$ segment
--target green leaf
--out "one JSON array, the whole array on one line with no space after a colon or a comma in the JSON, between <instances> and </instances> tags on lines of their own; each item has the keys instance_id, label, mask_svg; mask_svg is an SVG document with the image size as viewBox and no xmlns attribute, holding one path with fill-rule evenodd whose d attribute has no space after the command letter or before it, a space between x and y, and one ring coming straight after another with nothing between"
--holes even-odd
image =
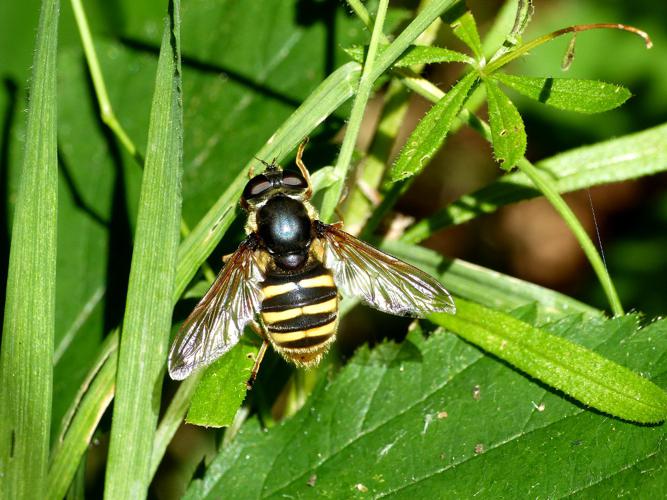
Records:
<instances>
[{"instance_id":1,"label":"green leaf","mask_svg":"<svg viewBox=\"0 0 667 500\"><path fill-rule=\"evenodd\" d=\"M186 423L210 427L225 427L230 425L238 409L241 405L245 397L247 389L246 385L251 373L254 363L254 356L257 352L257 346L251 343L247 338L248 332L245 338L230 351L207 368L193 396L191 405L186 418Z\"/></svg>"},{"instance_id":2,"label":"green leaf","mask_svg":"<svg viewBox=\"0 0 667 500\"><path fill-rule=\"evenodd\" d=\"M408 67L418 65L453 62L461 62L469 64L474 63L474 59L467 55L460 52L445 48L429 46L412 45L393 63L392 67ZM367 49L367 46L355 45L345 49L346 53L355 61L360 63L364 60ZM383 45L379 49L381 53L388 45Z\"/></svg>"},{"instance_id":3,"label":"green leaf","mask_svg":"<svg viewBox=\"0 0 667 500\"><path fill-rule=\"evenodd\" d=\"M256 418L246 422L234 441L220 452L201 479L193 480L184 498L279 498L286 493L293 497L366 498L392 497L441 498L443 490L453 498L470 498L481 492L488 498L565 497L597 484L601 491L623 478L636 488L634 497L640 497L644 483L655 487L665 483L664 469L636 466L644 462L655 463L665 437L664 427L639 426L586 410L454 336L437 332L426 339L415 329L400 345L384 342L371 351L362 347L332 381L323 381L303 409L288 421L264 431ZM576 315L546 326L544 330L593 348L665 384L667 372L667 321L661 321L637 332L636 317L585 321Z\"/></svg>"},{"instance_id":4,"label":"green leaf","mask_svg":"<svg viewBox=\"0 0 667 500\"><path fill-rule=\"evenodd\" d=\"M481 40L477 28L475 20L471 12L469 10L450 25L456 37L465 43L472 51L475 57L479 61L483 61L484 59Z\"/></svg>"},{"instance_id":5,"label":"green leaf","mask_svg":"<svg viewBox=\"0 0 667 500\"><path fill-rule=\"evenodd\" d=\"M647 423L661 422L667 418L667 393L646 379L623 367L589 350L555 336L547 334L506 314L488 309L470 302L457 300L457 315L436 314L430 315L429 319L504 360L531 376L571 396L590 407L626 420Z\"/></svg>"},{"instance_id":6,"label":"green leaf","mask_svg":"<svg viewBox=\"0 0 667 500\"><path fill-rule=\"evenodd\" d=\"M14 212L6 289L0 372L0 498L41 498L45 490L49 448L52 398L56 279L58 170L57 149L56 63L59 4L57 0L44 0L41 5L33 62L24 154Z\"/></svg>"},{"instance_id":7,"label":"green leaf","mask_svg":"<svg viewBox=\"0 0 667 500\"><path fill-rule=\"evenodd\" d=\"M389 172L389 178L392 183L419 174L442 145L453 122L460 111L471 89L477 80L477 74L469 73L464 77L442 98L429 110L419 123L408 139L399 156Z\"/></svg>"},{"instance_id":8,"label":"green leaf","mask_svg":"<svg viewBox=\"0 0 667 500\"><path fill-rule=\"evenodd\" d=\"M465 54L449 49L439 47L427 46L413 46L407 50L402 57L398 59L394 65L396 67L407 67L417 65L452 62L461 62L469 64L475 63L473 59Z\"/></svg>"},{"instance_id":9,"label":"green leaf","mask_svg":"<svg viewBox=\"0 0 667 500\"><path fill-rule=\"evenodd\" d=\"M94 372L92 378L85 381L80 393L76 399L76 412L66 416L65 425L61 435L56 438L51 455L47 486L47 498L63 498L80 464L80 459L88 448L93 434L101 418L114 396L114 387L117 364L117 343L106 341L105 358L97 366L98 370Z\"/></svg>"},{"instance_id":10,"label":"green leaf","mask_svg":"<svg viewBox=\"0 0 667 500\"><path fill-rule=\"evenodd\" d=\"M562 193L602 184L638 178L667 170L667 124L633 134L565 152L539 162L536 166L554 180L556 188ZM407 230L402 239L406 242L415 243L421 241L437 231L452 224L460 224L484 214L492 213L502 206L525 199L532 198L541 194L526 175L520 172L516 172L501 177L494 182L474 192L463 196L430 217L420 221Z\"/></svg>"},{"instance_id":11,"label":"green leaf","mask_svg":"<svg viewBox=\"0 0 667 500\"><path fill-rule=\"evenodd\" d=\"M602 81L559 78L547 78L519 76L498 72L493 75L494 79L512 88L521 94L538 101L556 108L590 114L611 110L623 104L632 95L628 89L620 85L606 83Z\"/></svg>"},{"instance_id":12,"label":"green leaf","mask_svg":"<svg viewBox=\"0 0 667 500\"><path fill-rule=\"evenodd\" d=\"M180 205L180 174L182 158L182 119L180 73L180 2L176 0L170 4L171 17L165 19L162 45L158 65L148 138L148 146L140 196L136 235L129 280L126 309L119 350L115 400L104 495L111 498L145 497L150 483L149 470L153 438L160 408L160 393L172 315L172 291L174 286L179 235Z\"/></svg>"},{"instance_id":13,"label":"green leaf","mask_svg":"<svg viewBox=\"0 0 667 500\"><path fill-rule=\"evenodd\" d=\"M488 79L484 81L487 95L490 125L492 136L492 142L495 159L500 163L502 168L507 171L511 170L525 153L527 140L523 122L519 113L508 97L501 91L495 82Z\"/></svg>"}]
</instances>

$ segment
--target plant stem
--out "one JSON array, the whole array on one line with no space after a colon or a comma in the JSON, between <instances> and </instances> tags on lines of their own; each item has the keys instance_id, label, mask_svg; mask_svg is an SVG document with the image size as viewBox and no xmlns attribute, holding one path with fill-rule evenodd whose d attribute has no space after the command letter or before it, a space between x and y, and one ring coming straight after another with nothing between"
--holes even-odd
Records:
<instances>
[{"instance_id":1,"label":"plant stem","mask_svg":"<svg viewBox=\"0 0 667 500\"><path fill-rule=\"evenodd\" d=\"M519 46L495 60L489 63L484 70L484 73L489 75L498 69L504 66L513 60L523 55L533 49L545 43L565 34L591 30L596 29L617 29L630 32L639 36L644 40L647 49L652 48L652 42L647 33L632 26L610 23L597 23L595 24L589 24L572 26L555 31L541 36L524 44Z\"/></svg>"},{"instance_id":2,"label":"plant stem","mask_svg":"<svg viewBox=\"0 0 667 500\"><path fill-rule=\"evenodd\" d=\"M574 213L554 187L552 182L545 177L533 164L523 157L517 164L519 169L530 178L537 188L542 192L573 232L595 272L602 286L614 315L619 316L624 314L618 295L602 259L590 238Z\"/></svg>"},{"instance_id":3,"label":"plant stem","mask_svg":"<svg viewBox=\"0 0 667 500\"><path fill-rule=\"evenodd\" d=\"M79 31L85 55L87 61L95 91L97 96L102 120L114 133L124 147L140 166L144 166L144 159L142 154L138 150L115 116L108 94L93 42L85 11L80 0L70 0L71 4Z\"/></svg>"},{"instance_id":4,"label":"plant stem","mask_svg":"<svg viewBox=\"0 0 667 500\"><path fill-rule=\"evenodd\" d=\"M356 94L346 132L338 159L334 169L334 175L337 179L334 184L325 194L320 214L323 221L330 221L337 206L343 189L347 170L349 169L364 113L375 79L372 73L388 5L388 0L381 0L379 5L367 55L360 80L358 90Z\"/></svg>"}]
</instances>

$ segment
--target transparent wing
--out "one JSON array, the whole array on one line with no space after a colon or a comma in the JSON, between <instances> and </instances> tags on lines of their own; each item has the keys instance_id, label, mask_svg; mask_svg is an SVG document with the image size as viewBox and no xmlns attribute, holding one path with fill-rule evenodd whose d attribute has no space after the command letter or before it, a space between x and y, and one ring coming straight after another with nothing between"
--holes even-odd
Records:
<instances>
[{"instance_id":1,"label":"transparent wing","mask_svg":"<svg viewBox=\"0 0 667 500\"><path fill-rule=\"evenodd\" d=\"M173 380L183 380L193 371L209 364L228 351L238 342L246 325L253 320L260 306L260 290L258 284L261 280L261 272L253 255L254 246L247 239L239 247L222 269L214 283L186 320L179 331L169 353L169 374Z\"/></svg>"},{"instance_id":2,"label":"transparent wing","mask_svg":"<svg viewBox=\"0 0 667 500\"><path fill-rule=\"evenodd\" d=\"M319 232L325 244L324 265L332 271L336 283L345 295L359 297L367 305L391 314L410 316L422 316L428 313L437 312L455 313L456 308L449 292L433 277L413 266L382 252L334 226L318 223Z\"/></svg>"}]
</instances>

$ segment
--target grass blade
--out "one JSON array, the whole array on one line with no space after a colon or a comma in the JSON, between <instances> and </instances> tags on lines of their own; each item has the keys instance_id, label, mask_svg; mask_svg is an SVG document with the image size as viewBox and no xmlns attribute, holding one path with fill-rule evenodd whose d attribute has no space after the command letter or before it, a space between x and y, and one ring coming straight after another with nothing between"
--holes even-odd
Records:
<instances>
[{"instance_id":1,"label":"grass blade","mask_svg":"<svg viewBox=\"0 0 667 500\"><path fill-rule=\"evenodd\" d=\"M580 313L587 317L602 317L603 312L563 294L498 272L472 263L457 259L450 260L428 248L393 241L382 243L382 249L399 258L406 261L435 276L456 296L471 300L492 308L510 310L532 303L537 303L544 318L553 319L575 313Z\"/></svg>"},{"instance_id":2,"label":"grass blade","mask_svg":"<svg viewBox=\"0 0 667 500\"><path fill-rule=\"evenodd\" d=\"M457 300L457 315L435 314L429 315L429 319L441 326L453 331L466 340L503 359L524 372L562 391L588 406L627 420L643 423L654 423L662 421L667 417L667 393L648 380L592 351L559 337L552 335L503 313L461 300Z\"/></svg>"},{"instance_id":3,"label":"grass blade","mask_svg":"<svg viewBox=\"0 0 667 500\"><path fill-rule=\"evenodd\" d=\"M179 234L180 204L180 172L182 157L182 113L180 91L180 66L179 35L180 25L179 0L170 3L171 16L165 20L151 113L146 161L141 190L137 226L118 361L116 397L114 409L104 495L109 498L142 498L146 496L150 479L149 475L151 452L160 404L160 395L172 314L172 294L174 285Z\"/></svg>"},{"instance_id":4,"label":"grass blade","mask_svg":"<svg viewBox=\"0 0 667 500\"><path fill-rule=\"evenodd\" d=\"M47 470L52 399L55 314L58 167L57 159L56 62L59 4L58 0L43 0L36 41L27 121L26 142L12 229L0 364L0 402L0 498L39 498L43 496Z\"/></svg>"},{"instance_id":5,"label":"grass blade","mask_svg":"<svg viewBox=\"0 0 667 500\"><path fill-rule=\"evenodd\" d=\"M87 389L87 397L83 398L71 422L68 426L66 435L60 437L56 443L51 459L47 484L47 497L56 499L64 497L73 478L77 471L79 460L69 460L69 456L79 459L84 456L98 423L114 396L114 386L117 364L117 352L115 348L110 354L107 362L102 365Z\"/></svg>"}]
</instances>

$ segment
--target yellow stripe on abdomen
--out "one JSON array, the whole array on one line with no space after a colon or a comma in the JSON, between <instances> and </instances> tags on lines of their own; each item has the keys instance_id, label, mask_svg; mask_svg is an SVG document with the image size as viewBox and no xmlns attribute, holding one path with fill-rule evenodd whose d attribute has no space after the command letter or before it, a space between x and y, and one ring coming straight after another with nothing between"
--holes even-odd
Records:
<instances>
[{"instance_id":1,"label":"yellow stripe on abdomen","mask_svg":"<svg viewBox=\"0 0 667 500\"><path fill-rule=\"evenodd\" d=\"M304 279L298 282L298 286L304 288L327 287L334 287L335 285L331 274L322 274L315 277Z\"/></svg>"},{"instance_id":2,"label":"yellow stripe on abdomen","mask_svg":"<svg viewBox=\"0 0 667 500\"><path fill-rule=\"evenodd\" d=\"M269 332L274 342L279 345L289 342L297 341L306 338L315 338L329 336L335 333L337 322L334 320L327 324L317 327L311 329L292 332L280 333Z\"/></svg>"}]
</instances>

